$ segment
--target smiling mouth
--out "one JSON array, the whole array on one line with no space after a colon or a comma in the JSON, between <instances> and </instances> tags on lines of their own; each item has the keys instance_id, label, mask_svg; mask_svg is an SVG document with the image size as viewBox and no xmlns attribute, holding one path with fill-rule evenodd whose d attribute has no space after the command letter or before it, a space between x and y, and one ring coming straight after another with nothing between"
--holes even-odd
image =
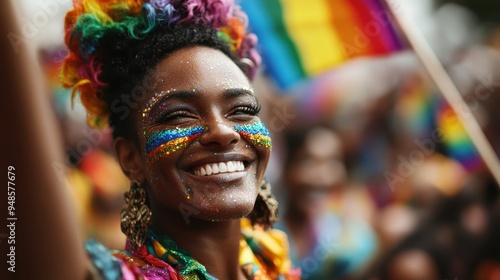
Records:
<instances>
[{"instance_id":1,"label":"smiling mouth","mask_svg":"<svg viewBox=\"0 0 500 280\"><path fill-rule=\"evenodd\" d=\"M241 161L227 161L225 162L221 162L205 164L196 167L192 169L191 173L197 176L206 176L218 174L223 173L230 173L244 171L246 166L245 162Z\"/></svg>"}]
</instances>

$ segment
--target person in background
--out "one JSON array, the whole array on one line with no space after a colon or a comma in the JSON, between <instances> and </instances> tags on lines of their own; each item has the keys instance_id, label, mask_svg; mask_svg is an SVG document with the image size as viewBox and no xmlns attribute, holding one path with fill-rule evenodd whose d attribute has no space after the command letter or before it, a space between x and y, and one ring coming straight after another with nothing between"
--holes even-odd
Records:
<instances>
[{"instance_id":1,"label":"person in background","mask_svg":"<svg viewBox=\"0 0 500 280\"><path fill-rule=\"evenodd\" d=\"M296 266L301 268L303 279L343 279L360 275L362 271L366 269L377 249L377 239L375 233L366 219L365 210L370 208L370 200L368 194L362 195L363 189L350 185L344 158L343 142L337 133L327 125L314 125L292 129L285 132L286 154L282 182L279 192L280 202L283 206L283 213L279 222L276 227L288 233L290 244L292 261Z\"/></svg>"}]
</instances>

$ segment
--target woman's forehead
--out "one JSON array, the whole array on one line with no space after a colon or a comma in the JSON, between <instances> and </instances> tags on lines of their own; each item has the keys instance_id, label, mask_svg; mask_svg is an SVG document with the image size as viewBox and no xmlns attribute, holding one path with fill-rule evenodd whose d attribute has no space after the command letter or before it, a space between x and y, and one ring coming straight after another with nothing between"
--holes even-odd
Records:
<instances>
[{"instance_id":1,"label":"woman's forehead","mask_svg":"<svg viewBox=\"0 0 500 280\"><path fill-rule=\"evenodd\" d=\"M149 107L167 98L171 95L188 96L189 92L193 96L199 94L212 97L235 92L242 92L254 94L253 89L248 79L238 66L228 57L220 51L206 47L195 46L182 49L171 54L165 58L153 69L149 71L145 78L144 83L148 85L148 93L140 108Z\"/></svg>"},{"instance_id":2,"label":"woman's forehead","mask_svg":"<svg viewBox=\"0 0 500 280\"><path fill-rule=\"evenodd\" d=\"M172 53L161 61L153 70L157 85L162 90L166 90L172 88L177 88L185 90L195 89L202 90L205 88L220 87L227 88L250 87L250 83L248 79L242 71L230 58L220 51L215 49L199 46L194 46L181 49Z\"/></svg>"}]
</instances>

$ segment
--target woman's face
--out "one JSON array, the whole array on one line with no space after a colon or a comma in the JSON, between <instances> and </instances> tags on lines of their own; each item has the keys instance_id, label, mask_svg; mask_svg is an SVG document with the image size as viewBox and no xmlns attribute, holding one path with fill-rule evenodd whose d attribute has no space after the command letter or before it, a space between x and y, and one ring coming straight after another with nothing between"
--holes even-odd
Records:
<instances>
[{"instance_id":1,"label":"woman's face","mask_svg":"<svg viewBox=\"0 0 500 280\"><path fill-rule=\"evenodd\" d=\"M220 51L205 47L196 46L179 50L166 57L153 71L155 85L147 98L138 107L137 123L147 186L149 201L153 216L168 212L176 212L194 218L213 221L221 221L238 218L248 214L252 211L257 195L257 188L261 185L270 154L270 136L258 117L259 105L247 78L234 62Z\"/></svg>"},{"instance_id":2,"label":"woman's face","mask_svg":"<svg viewBox=\"0 0 500 280\"><path fill-rule=\"evenodd\" d=\"M346 169L342 159L342 145L340 139L334 131L323 128L316 128L308 132L303 145L296 150L291 156L291 162L286 171L286 186L288 194L289 204L297 210L312 217L324 210L330 194L337 188L342 186L346 178Z\"/></svg>"}]
</instances>

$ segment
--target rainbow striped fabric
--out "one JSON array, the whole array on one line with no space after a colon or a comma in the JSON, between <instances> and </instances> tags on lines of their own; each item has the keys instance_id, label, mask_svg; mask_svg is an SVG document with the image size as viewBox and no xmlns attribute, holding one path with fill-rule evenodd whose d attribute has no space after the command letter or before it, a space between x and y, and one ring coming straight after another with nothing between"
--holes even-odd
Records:
<instances>
[{"instance_id":1,"label":"rainbow striped fabric","mask_svg":"<svg viewBox=\"0 0 500 280\"><path fill-rule=\"evenodd\" d=\"M358 56L375 56L388 54L404 48L391 21L389 12L379 0L270 0L252 0L240 2L249 17L250 29L257 34L266 69L282 90L287 90L308 77L316 75Z\"/></svg>"},{"instance_id":2,"label":"rainbow striped fabric","mask_svg":"<svg viewBox=\"0 0 500 280\"><path fill-rule=\"evenodd\" d=\"M395 107L397 118L403 127L398 127L398 129L404 129L406 134L415 138L427 137L432 131L436 127L435 114L440 93L436 91L434 87L421 77L415 77L409 77L403 82L399 98Z\"/></svg>"},{"instance_id":3,"label":"rainbow striped fabric","mask_svg":"<svg viewBox=\"0 0 500 280\"><path fill-rule=\"evenodd\" d=\"M480 156L458 117L447 102L441 96L432 85L423 79L408 79L403 86L399 101L396 106L396 111L401 124L409 136L418 139L430 138L432 133L437 131L439 136L439 141L435 144L440 144L445 155L459 162L467 171L472 172L481 170L484 166Z\"/></svg>"},{"instance_id":4,"label":"rainbow striped fabric","mask_svg":"<svg viewBox=\"0 0 500 280\"><path fill-rule=\"evenodd\" d=\"M253 0L240 2L249 17L250 28L259 38L260 49L266 70L282 91L288 91L298 85L303 86L301 103L307 111L322 112L335 110L336 106L342 103L338 94L332 94L335 90L336 71L326 71L340 65L355 57L364 56L380 56L390 54L406 48L391 20L389 11L380 0ZM472 142L461 125L451 125L454 114L446 103L432 93L433 89L423 80L407 81L396 110L400 112L401 120L410 136L417 138L426 137L433 129L437 129L446 137L442 143L447 155L457 160L469 171L477 170L484 166Z\"/></svg>"},{"instance_id":5,"label":"rainbow striped fabric","mask_svg":"<svg viewBox=\"0 0 500 280\"><path fill-rule=\"evenodd\" d=\"M467 170L472 172L481 170L485 168L485 166L478 152L463 125L456 114L452 109L450 105L443 100L441 101L436 112L436 119L438 128L443 138L443 142L448 155L461 163Z\"/></svg>"}]
</instances>

